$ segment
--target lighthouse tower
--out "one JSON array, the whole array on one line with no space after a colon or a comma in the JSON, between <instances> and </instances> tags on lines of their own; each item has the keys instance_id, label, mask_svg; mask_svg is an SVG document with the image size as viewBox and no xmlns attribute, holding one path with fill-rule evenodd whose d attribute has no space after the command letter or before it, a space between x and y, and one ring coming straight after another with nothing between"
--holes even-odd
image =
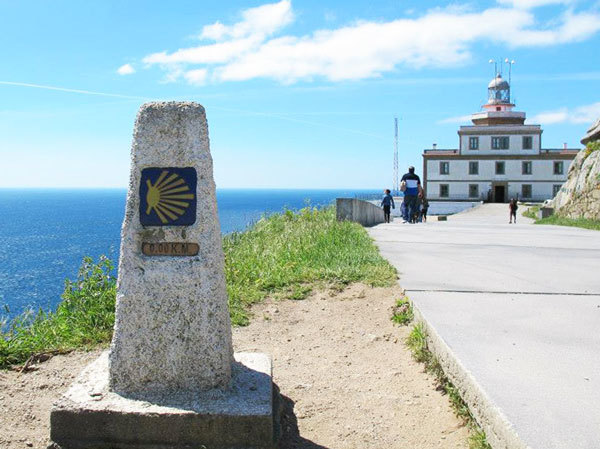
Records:
<instances>
[{"instance_id":1,"label":"lighthouse tower","mask_svg":"<svg viewBox=\"0 0 600 449\"><path fill-rule=\"evenodd\" d=\"M508 82L502 78L502 75L498 73L488 84L488 102L482 106L483 111L472 115L472 122L476 125L523 125L526 117L524 112L512 111L515 105L511 101L511 95L510 86Z\"/></svg>"}]
</instances>

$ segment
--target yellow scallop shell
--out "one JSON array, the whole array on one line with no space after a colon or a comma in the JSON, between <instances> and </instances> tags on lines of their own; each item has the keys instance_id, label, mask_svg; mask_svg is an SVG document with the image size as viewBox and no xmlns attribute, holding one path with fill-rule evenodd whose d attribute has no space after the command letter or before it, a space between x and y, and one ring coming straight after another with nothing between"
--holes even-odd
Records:
<instances>
[{"instance_id":1,"label":"yellow scallop shell","mask_svg":"<svg viewBox=\"0 0 600 449\"><path fill-rule=\"evenodd\" d=\"M190 206L189 200L194 200L194 194L190 192L190 188L185 184L185 180L178 175L174 173L169 176L169 170L163 170L153 186L150 180L146 180L148 191L146 197L147 205L146 214L149 215L153 210L164 225L175 220L185 213L185 209Z\"/></svg>"}]
</instances>

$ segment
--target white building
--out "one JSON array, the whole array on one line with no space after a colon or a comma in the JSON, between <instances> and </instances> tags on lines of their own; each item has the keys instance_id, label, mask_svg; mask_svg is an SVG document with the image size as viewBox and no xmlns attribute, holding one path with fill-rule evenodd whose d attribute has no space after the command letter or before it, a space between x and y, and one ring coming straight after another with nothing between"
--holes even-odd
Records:
<instances>
[{"instance_id":1,"label":"white building","mask_svg":"<svg viewBox=\"0 0 600 449\"><path fill-rule=\"evenodd\" d=\"M525 124L525 113L514 111L510 98L510 84L499 75L488 84L488 101L483 107L483 111L472 114L473 125L459 127L459 149L439 149L423 150L423 185L430 200L479 200L499 202L508 202L512 197L520 200L541 201L554 197L567 178L568 169L578 150L563 148L542 149L542 130L540 126Z\"/></svg>"}]
</instances>

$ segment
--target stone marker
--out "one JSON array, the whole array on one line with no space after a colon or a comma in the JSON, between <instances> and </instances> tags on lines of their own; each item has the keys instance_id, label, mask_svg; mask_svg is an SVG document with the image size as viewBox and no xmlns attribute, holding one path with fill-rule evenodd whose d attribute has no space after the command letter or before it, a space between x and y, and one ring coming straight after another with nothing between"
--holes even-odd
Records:
<instances>
[{"instance_id":1,"label":"stone marker","mask_svg":"<svg viewBox=\"0 0 600 449\"><path fill-rule=\"evenodd\" d=\"M546 207L544 206L539 209L537 217L539 219L547 218L554 214L554 208L550 207Z\"/></svg>"},{"instance_id":2,"label":"stone marker","mask_svg":"<svg viewBox=\"0 0 600 449\"><path fill-rule=\"evenodd\" d=\"M140 109L135 126L129 190L121 238L115 328L110 351L88 366L51 412L51 438L60 448L136 448L242 448L272 448L276 435L270 358L264 354L233 353L221 241L206 118L203 107L194 103L165 102L144 104Z\"/></svg>"},{"instance_id":3,"label":"stone marker","mask_svg":"<svg viewBox=\"0 0 600 449\"><path fill-rule=\"evenodd\" d=\"M224 260L216 208L215 189L204 108L190 103L152 103L141 107L135 128L129 191L121 238L115 329L109 358L110 386L114 391L133 394L149 390L202 389L227 386L230 379L232 356L231 328L224 275ZM158 247L175 248L179 245L199 245L198 256L148 257L144 248Z\"/></svg>"}]
</instances>

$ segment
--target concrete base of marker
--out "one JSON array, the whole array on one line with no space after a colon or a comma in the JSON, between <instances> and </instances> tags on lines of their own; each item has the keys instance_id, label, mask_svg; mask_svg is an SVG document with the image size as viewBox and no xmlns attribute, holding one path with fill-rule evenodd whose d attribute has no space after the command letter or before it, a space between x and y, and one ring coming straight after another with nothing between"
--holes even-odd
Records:
<instances>
[{"instance_id":1,"label":"concrete base of marker","mask_svg":"<svg viewBox=\"0 0 600 449\"><path fill-rule=\"evenodd\" d=\"M232 371L232 379L229 390L216 389L204 392L178 392L167 396L155 397L145 394L143 398L125 397L108 390L108 352L105 352L84 370L75 382L54 406L51 412L51 438L56 448L65 449L186 449L205 447L209 449L274 449L277 445L279 434L279 398L273 387L271 371L271 360L267 355L258 353L236 353Z\"/></svg>"}]
</instances>

